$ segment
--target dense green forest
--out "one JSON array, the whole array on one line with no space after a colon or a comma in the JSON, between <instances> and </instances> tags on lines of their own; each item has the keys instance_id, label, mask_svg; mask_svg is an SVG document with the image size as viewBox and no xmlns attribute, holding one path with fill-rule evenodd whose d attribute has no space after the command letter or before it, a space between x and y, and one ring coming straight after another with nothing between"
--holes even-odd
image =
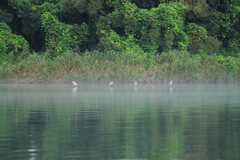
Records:
<instances>
[{"instance_id":1,"label":"dense green forest","mask_svg":"<svg viewBox=\"0 0 240 160\"><path fill-rule=\"evenodd\" d=\"M225 81L239 81L240 77L240 8L240 1L236 0L153 0L146 1L139 0L1 0L0 5L0 81L16 81L20 79L24 81L69 81L72 77L78 80L105 81L112 79L123 81L130 81L134 79L141 81L164 81L170 79L178 81L195 81L199 82L206 81L210 82ZM139 72L129 72L130 67Z\"/></svg>"}]
</instances>

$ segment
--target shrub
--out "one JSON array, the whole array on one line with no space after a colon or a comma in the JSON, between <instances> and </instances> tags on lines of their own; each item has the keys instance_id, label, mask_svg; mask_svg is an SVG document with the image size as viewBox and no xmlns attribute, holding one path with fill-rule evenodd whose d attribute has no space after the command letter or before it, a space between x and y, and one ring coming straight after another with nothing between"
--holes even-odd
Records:
<instances>
[{"instance_id":1,"label":"shrub","mask_svg":"<svg viewBox=\"0 0 240 160\"><path fill-rule=\"evenodd\" d=\"M22 36L11 33L11 30L9 26L5 23L0 23L0 60L5 61L13 61L21 58L29 52L29 46L27 42Z\"/></svg>"}]
</instances>

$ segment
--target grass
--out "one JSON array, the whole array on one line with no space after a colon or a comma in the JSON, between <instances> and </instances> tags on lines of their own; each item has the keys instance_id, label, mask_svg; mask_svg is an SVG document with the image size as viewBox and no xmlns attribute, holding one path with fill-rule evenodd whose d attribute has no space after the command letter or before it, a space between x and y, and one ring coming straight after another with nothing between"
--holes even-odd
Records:
<instances>
[{"instance_id":1,"label":"grass","mask_svg":"<svg viewBox=\"0 0 240 160\"><path fill-rule=\"evenodd\" d=\"M224 63L220 63L217 55L191 55L185 51L173 51L165 52L159 55L154 55L148 62L147 68L146 63L147 59L143 56L137 54L125 53L104 53L95 51L91 52L86 51L83 55L71 52L67 52L62 56L52 60L43 55L33 54L14 64L7 63L5 62L0 65L0 81L3 82L71 82L72 80L86 82L84 81L93 82L108 82L112 80L116 82L131 82L135 81L142 82L168 82L171 78L176 82L238 82L240 78L240 70L235 70L231 73L231 65ZM237 59L239 61L234 61L234 64L240 65L240 61Z\"/></svg>"}]
</instances>

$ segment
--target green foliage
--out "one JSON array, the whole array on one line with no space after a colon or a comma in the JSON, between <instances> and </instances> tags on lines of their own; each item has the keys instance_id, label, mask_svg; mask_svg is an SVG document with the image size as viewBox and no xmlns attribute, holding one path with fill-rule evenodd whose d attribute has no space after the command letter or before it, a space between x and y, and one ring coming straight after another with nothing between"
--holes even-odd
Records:
<instances>
[{"instance_id":1,"label":"green foliage","mask_svg":"<svg viewBox=\"0 0 240 160\"><path fill-rule=\"evenodd\" d=\"M127 54L135 55L144 59L145 59L145 67L148 68L153 58L153 54L151 53L144 52L140 46L136 44L136 40L133 36L129 34L128 37L122 37L117 34L112 29L109 34L109 35L106 36L106 38L101 38L100 40L100 44L98 44L103 46L101 47L105 49L105 51L124 53L122 52L124 52ZM102 34L104 33L103 31Z\"/></svg>"},{"instance_id":2,"label":"green foliage","mask_svg":"<svg viewBox=\"0 0 240 160\"><path fill-rule=\"evenodd\" d=\"M240 58L233 57L229 56L225 57L221 55L219 56L218 57L219 64L220 63L226 66L227 66L228 71L232 74L235 75L239 73L240 73Z\"/></svg>"},{"instance_id":3,"label":"green foliage","mask_svg":"<svg viewBox=\"0 0 240 160\"><path fill-rule=\"evenodd\" d=\"M42 16L42 26L46 35L45 37L46 43L47 41L46 46L49 58L53 58L59 56L64 52L62 51L71 50L76 50L80 51L82 45L87 42L86 36L88 35L88 26L85 22L80 25L74 24L76 25L70 25L59 22L59 21L55 16L48 12L45 12Z\"/></svg>"},{"instance_id":4,"label":"green foliage","mask_svg":"<svg viewBox=\"0 0 240 160\"><path fill-rule=\"evenodd\" d=\"M102 0L93 1L81 0L62 0L63 10L66 12L71 12L76 11L80 13L82 13L86 12L90 15L96 15L101 8L103 8L103 5L104 1Z\"/></svg>"},{"instance_id":5,"label":"green foliage","mask_svg":"<svg viewBox=\"0 0 240 160\"><path fill-rule=\"evenodd\" d=\"M192 55L185 51L171 51L169 52L163 52L162 54L155 57L155 61L161 66L161 70L162 76L164 81L171 79L181 82L221 82L238 81L240 77L239 74L239 68L240 64L239 62L239 58L229 57L226 58L221 56L217 56L216 54L209 55L203 54L205 53Z\"/></svg>"},{"instance_id":6,"label":"green foliage","mask_svg":"<svg viewBox=\"0 0 240 160\"><path fill-rule=\"evenodd\" d=\"M45 3L45 2L50 3L56 4L57 3L61 1L59 0L31 0L31 3L35 5L41 5Z\"/></svg>"},{"instance_id":7,"label":"green foliage","mask_svg":"<svg viewBox=\"0 0 240 160\"><path fill-rule=\"evenodd\" d=\"M172 51L168 52L164 52L155 60L161 65L161 69L162 69L164 74L163 76L165 80L173 79L181 81L191 81L198 80L201 78L196 76L198 76L197 73L200 74L201 63L200 58L202 57L197 57L192 58L188 52L184 51L176 52L178 51Z\"/></svg>"},{"instance_id":8,"label":"green foliage","mask_svg":"<svg viewBox=\"0 0 240 160\"><path fill-rule=\"evenodd\" d=\"M86 51L83 55L79 55L78 53L67 51L61 56L56 57L52 60L44 54L42 55L34 54L27 57L18 63L8 65L8 63L4 62L0 64L0 81L37 82L69 82L73 79L80 81L108 82L109 80L113 80L117 82L132 82L136 80L140 82L165 82L172 78L176 82L235 82L240 80L240 62L239 58L219 56L215 54L211 55L201 54L190 55L187 51L180 51L172 50L174 51L164 52L160 55L151 55L152 59L148 61L148 65L146 68L146 57L140 56L136 54L132 54L123 52L102 52L96 51L92 52Z\"/></svg>"},{"instance_id":9,"label":"green foliage","mask_svg":"<svg viewBox=\"0 0 240 160\"><path fill-rule=\"evenodd\" d=\"M121 36L123 40L131 38L131 43L137 44L145 52L151 53L155 53L159 50L168 50L171 48L182 49L186 49L188 44L186 33L183 31L184 27L184 11L186 7L181 3L177 3L161 4L156 8L152 8L151 10L141 9L135 5L127 1L123 3L123 5L116 10L109 14L104 18L99 19L97 26L97 32L103 41L108 38L112 29Z\"/></svg>"},{"instance_id":10,"label":"green foliage","mask_svg":"<svg viewBox=\"0 0 240 160\"><path fill-rule=\"evenodd\" d=\"M44 12L59 13L60 11L60 3L57 3L54 0L48 0L48 2L45 0L9 0L9 6L11 6L15 11L15 15L19 20L15 22L14 20L12 27L17 33L24 35L24 36L30 45L31 49L35 50L36 51L43 51L44 47L44 33L42 32L41 23L41 16ZM55 2L55 3L48 3L50 2Z\"/></svg>"},{"instance_id":11,"label":"green foliage","mask_svg":"<svg viewBox=\"0 0 240 160\"><path fill-rule=\"evenodd\" d=\"M209 34L218 38L222 43L221 51L222 50L224 55L224 52L228 52L228 55L232 55L236 56L236 54L240 48L240 43L239 38L240 34L239 30L240 20L239 22L240 16L240 1L232 1L230 2L229 0L217 1L213 0L215 1L209 1L209 4L211 8L211 13L207 19L206 17L205 29L209 30Z\"/></svg>"},{"instance_id":12,"label":"green foliage","mask_svg":"<svg viewBox=\"0 0 240 160\"><path fill-rule=\"evenodd\" d=\"M130 2L135 4L140 8L149 9L157 7L160 3L164 3L168 2L165 0L147 0L149 1L141 0L130 0Z\"/></svg>"},{"instance_id":13,"label":"green foliage","mask_svg":"<svg viewBox=\"0 0 240 160\"><path fill-rule=\"evenodd\" d=\"M10 61L19 59L29 52L29 47L27 42L22 36L18 35L12 33L10 27L5 23L0 23L0 60L3 61Z\"/></svg>"},{"instance_id":14,"label":"green foliage","mask_svg":"<svg viewBox=\"0 0 240 160\"><path fill-rule=\"evenodd\" d=\"M1 9L0 7L0 22L6 23L10 23L13 19L13 14L9 12L5 9Z\"/></svg>"},{"instance_id":15,"label":"green foliage","mask_svg":"<svg viewBox=\"0 0 240 160\"><path fill-rule=\"evenodd\" d=\"M56 49L58 53L52 56L60 55L60 52L70 48L77 50L92 49L99 47L99 49L111 50L115 47L116 51L133 46L133 51L140 50L144 52L155 54L159 52L168 51L172 49L184 50L188 49L192 53L197 53L201 50L210 54L218 52L219 48L226 54L236 55L240 47L240 42L238 37L240 36L239 24L240 14L240 2L227 0L219 1L215 0L211 1L203 0L171 0L146 1L140 0L100 0L96 1L82 0L6 0L0 2L0 22L8 23L13 32L23 36L29 43L31 50L44 52L46 49L50 54ZM66 39L66 47L58 40L59 45L53 45L51 38L58 38L64 41L59 35L51 35L47 28L52 25L51 30L57 25L60 25L60 32L64 30L69 32L78 25L85 34L80 35L81 38L76 38L78 42L75 42L74 37L69 35L73 40ZM43 24L44 18L49 12L53 17L54 23L50 25L50 20L47 27ZM102 43L111 39L118 39L117 42L123 41L120 48L118 43L111 47ZM129 47L124 43L130 43ZM54 20L55 18L59 23Z\"/></svg>"},{"instance_id":16,"label":"green foliage","mask_svg":"<svg viewBox=\"0 0 240 160\"><path fill-rule=\"evenodd\" d=\"M106 38L102 38L100 39L100 43L106 51L112 51L123 52L123 51L135 53L142 54L144 53L142 49L135 43L134 42L136 39L133 38L133 36L129 35L129 37L122 37L117 34L117 33L112 30L110 30L110 32L107 36L106 34ZM103 31L102 34L104 33Z\"/></svg>"},{"instance_id":17,"label":"green foliage","mask_svg":"<svg viewBox=\"0 0 240 160\"><path fill-rule=\"evenodd\" d=\"M43 53L52 60L56 59L67 58L64 54L71 50L83 56L85 50L96 50L105 51L101 54L109 53L119 55L140 58L145 70L152 71L148 76L152 79L162 77L158 74L162 71L169 77L174 74L181 79L184 77L173 71L180 67L180 72L191 80L191 76L200 81L205 77L209 77L216 71L221 70L224 76L228 74L225 71L235 75L239 72L238 67L239 63L238 59L232 58L238 56L240 47L240 6L240 2L227 0L218 1L198 0L156 0L145 1L141 0L99 0L95 1L83 0L5 0L0 2L0 47L1 61L21 59L28 51L30 46L31 53L38 52ZM173 58L175 62L164 63L163 67L154 66L155 63L160 64L155 61L157 56L164 57L163 59ZM191 69L196 71L199 65L209 72L200 74L194 75ZM216 67L212 67L207 68L207 63L203 63L203 59L210 64L214 63ZM112 69L105 67L112 72L107 77L117 77ZM213 81L220 79L220 75L216 77L208 81ZM215 55L225 55L224 59ZM169 69L169 64L173 67ZM177 53L172 50L178 50ZM218 62L214 59L220 59ZM185 51L189 51L190 55Z\"/></svg>"},{"instance_id":18,"label":"green foliage","mask_svg":"<svg viewBox=\"0 0 240 160\"><path fill-rule=\"evenodd\" d=\"M205 38L207 36L207 32L205 28L202 27L197 25L198 24L193 23L189 23L186 27L189 38L190 45L192 43L193 43L202 41L204 37Z\"/></svg>"},{"instance_id":19,"label":"green foliage","mask_svg":"<svg viewBox=\"0 0 240 160\"><path fill-rule=\"evenodd\" d=\"M210 12L209 14L209 6L207 2L206 1L208 0L184 0L184 2L188 7L187 13L187 17L190 21L194 21L195 20L204 18L208 16L209 16Z\"/></svg>"},{"instance_id":20,"label":"green foliage","mask_svg":"<svg viewBox=\"0 0 240 160\"><path fill-rule=\"evenodd\" d=\"M206 36L203 40L202 44L201 42L199 48L198 47L198 51L201 50L202 50L206 53L210 55L214 53L218 53L221 45L222 44L216 37Z\"/></svg>"},{"instance_id":21,"label":"green foliage","mask_svg":"<svg viewBox=\"0 0 240 160\"><path fill-rule=\"evenodd\" d=\"M194 23L189 23L186 27L187 32L189 39L189 45L188 50L192 53L198 53L203 51L204 52L208 54L210 54L217 53L220 47L221 43L217 38L213 37L207 35L207 31L205 28Z\"/></svg>"}]
</instances>

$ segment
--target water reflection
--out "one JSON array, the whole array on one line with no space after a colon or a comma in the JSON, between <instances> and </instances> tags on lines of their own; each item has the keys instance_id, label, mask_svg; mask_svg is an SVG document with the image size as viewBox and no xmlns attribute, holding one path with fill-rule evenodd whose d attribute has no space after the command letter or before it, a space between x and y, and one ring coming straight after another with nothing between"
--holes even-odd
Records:
<instances>
[{"instance_id":1,"label":"water reflection","mask_svg":"<svg viewBox=\"0 0 240 160\"><path fill-rule=\"evenodd\" d=\"M104 159L125 159L138 160L149 159L153 160L158 159L162 159L166 160L171 159L187 160L198 159L238 159L240 151L240 146L239 142L240 136L240 114L239 85L235 84L202 84L198 85L182 84L175 84L171 87L167 84L142 84L133 88L133 84L114 84L114 89L103 84L83 84L78 88L72 88L72 84L0 84L0 155L1 159L13 160L18 159Z\"/></svg>"},{"instance_id":2,"label":"water reflection","mask_svg":"<svg viewBox=\"0 0 240 160\"><path fill-rule=\"evenodd\" d=\"M169 87L170 92L172 92L172 86Z\"/></svg>"},{"instance_id":3,"label":"water reflection","mask_svg":"<svg viewBox=\"0 0 240 160\"><path fill-rule=\"evenodd\" d=\"M73 90L73 95L76 95L78 87L74 87Z\"/></svg>"},{"instance_id":4,"label":"water reflection","mask_svg":"<svg viewBox=\"0 0 240 160\"><path fill-rule=\"evenodd\" d=\"M136 92L138 88L136 87L138 86L134 86L134 89Z\"/></svg>"},{"instance_id":5,"label":"water reflection","mask_svg":"<svg viewBox=\"0 0 240 160\"><path fill-rule=\"evenodd\" d=\"M112 94L113 92L113 88L111 87L109 87L109 90Z\"/></svg>"}]
</instances>

